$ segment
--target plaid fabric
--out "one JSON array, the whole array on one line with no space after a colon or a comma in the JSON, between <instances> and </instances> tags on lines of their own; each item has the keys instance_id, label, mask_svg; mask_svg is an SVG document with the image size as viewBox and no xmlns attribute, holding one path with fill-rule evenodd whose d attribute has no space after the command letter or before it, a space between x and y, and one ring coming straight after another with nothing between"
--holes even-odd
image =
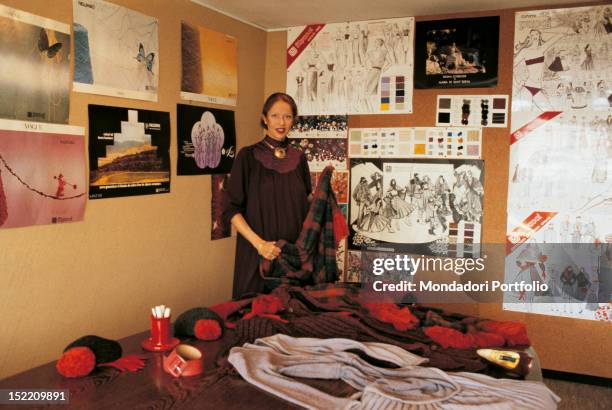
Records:
<instances>
[{"instance_id":1,"label":"plaid fabric","mask_svg":"<svg viewBox=\"0 0 612 410\"><path fill-rule=\"evenodd\" d=\"M260 275L273 286L277 286L281 283L295 285L307 285L336 282L338 274L336 260L336 254L337 244L348 235L348 226L340 209L337 204L330 182L334 168L329 166L323 171L313 195L313 199L298 239L294 245L284 240L279 240L276 244L282 251L279 257L272 261L261 258L260 267Z\"/></svg>"}]
</instances>

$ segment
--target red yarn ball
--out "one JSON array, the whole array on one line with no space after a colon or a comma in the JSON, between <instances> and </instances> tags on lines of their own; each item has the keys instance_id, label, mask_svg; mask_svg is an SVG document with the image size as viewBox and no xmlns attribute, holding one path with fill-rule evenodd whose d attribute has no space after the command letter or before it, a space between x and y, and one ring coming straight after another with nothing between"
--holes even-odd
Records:
<instances>
[{"instance_id":1,"label":"red yarn ball","mask_svg":"<svg viewBox=\"0 0 612 410\"><path fill-rule=\"evenodd\" d=\"M194 333L197 339L206 341L210 341L219 339L222 333L222 330L218 321L210 319L202 319L197 321L194 327Z\"/></svg>"},{"instance_id":2,"label":"red yarn ball","mask_svg":"<svg viewBox=\"0 0 612 410\"><path fill-rule=\"evenodd\" d=\"M59 373L65 377L72 378L85 376L92 372L96 363L96 359L93 351L86 347L74 347L63 353L62 355L56 364L56 368Z\"/></svg>"}]
</instances>

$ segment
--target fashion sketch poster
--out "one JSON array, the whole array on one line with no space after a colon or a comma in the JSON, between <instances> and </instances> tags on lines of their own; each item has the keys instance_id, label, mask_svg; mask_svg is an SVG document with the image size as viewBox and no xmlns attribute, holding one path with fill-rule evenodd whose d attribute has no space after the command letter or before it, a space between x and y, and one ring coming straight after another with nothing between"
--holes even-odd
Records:
<instances>
[{"instance_id":1,"label":"fashion sketch poster","mask_svg":"<svg viewBox=\"0 0 612 410\"><path fill-rule=\"evenodd\" d=\"M484 180L484 169L482 160L412 160L390 159L350 159L349 249L382 251L395 253L406 252L434 255L468 257L478 255L483 214Z\"/></svg>"},{"instance_id":2,"label":"fashion sketch poster","mask_svg":"<svg viewBox=\"0 0 612 410\"><path fill-rule=\"evenodd\" d=\"M506 309L551 315L596 320L599 311L607 306L602 300L609 301L612 289L606 288L608 280L602 277L611 270L612 214L612 149L610 138L612 131L612 8L608 5L518 12L515 16L513 83L509 171L506 276L507 281L522 274L529 281L538 280L550 286L548 294L519 294L503 305ZM527 264L539 263L522 272L517 270L516 260L525 260Z\"/></svg>"},{"instance_id":3,"label":"fashion sketch poster","mask_svg":"<svg viewBox=\"0 0 612 410\"><path fill-rule=\"evenodd\" d=\"M414 32L414 17L394 19L312 25L289 28L287 39L287 92L296 100L302 115L412 113L413 40Z\"/></svg>"}]
</instances>

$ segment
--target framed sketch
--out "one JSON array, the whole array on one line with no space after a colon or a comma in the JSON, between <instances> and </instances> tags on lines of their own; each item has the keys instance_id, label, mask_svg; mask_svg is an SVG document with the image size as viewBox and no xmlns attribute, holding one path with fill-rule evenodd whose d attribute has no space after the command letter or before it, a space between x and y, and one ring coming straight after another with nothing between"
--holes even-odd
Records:
<instances>
[{"instance_id":1,"label":"framed sketch","mask_svg":"<svg viewBox=\"0 0 612 410\"><path fill-rule=\"evenodd\" d=\"M492 87L497 85L498 71L499 16L487 17L430 21L416 23L416 31L414 81L415 88L457 88Z\"/></svg>"}]
</instances>

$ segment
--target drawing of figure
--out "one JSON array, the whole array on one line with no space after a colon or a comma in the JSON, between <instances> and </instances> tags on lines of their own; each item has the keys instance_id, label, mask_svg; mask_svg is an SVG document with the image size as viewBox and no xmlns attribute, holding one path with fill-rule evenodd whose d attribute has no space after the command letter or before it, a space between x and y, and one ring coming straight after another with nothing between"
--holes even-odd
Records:
<instances>
[{"instance_id":1,"label":"drawing of figure","mask_svg":"<svg viewBox=\"0 0 612 410\"><path fill-rule=\"evenodd\" d=\"M389 226L390 222L382 213L383 209L383 202L381 198L376 198L374 202L368 206L362 222L359 226L360 229L373 233L381 232Z\"/></svg>"},{"instance_id":2,"label":"drawing of figure","mask_svg":"<svg viewBox=\"0 0 612 410\"><path fill-rule=\"evenodd\" d=\"M467 205L467 212L466 216L468 221L479 222L482 214L482 198L484 191L483 187L480 181L473 177L472 173L469 169L464 175L465 180Z\"/></svg>"},{"instance_id":3,"label":"drawing of figure","mask_svg":"<svg viewBox=\"0 0 612 410\"><path fill-rule=\"evenodd\" d=\"M390 207L392 210L392 215L391 217L395 225L397 230L399 230L399 220L408 217L412 213L413 207L401 197L406 195L405 194L404 190L399 188L398 187L395 179L391 179L389 187L387 191L386 196L390 198Z\"/></svg>"},{"instance_id":4,"label":"drawing of figure","mask_svg":"<svg viewBox=\"0 0 612 410\"><path fill-rule=\"evenodd\" d=\"M344 49L345 47L344 37L340 27L337 27L334 39L334 47L335 57L336 61L340 67L344 67L346 63L346 53Z\"/></svg>"},{"instance_id":5,"label":"drawing of figure","mask_svg":"<svg viewBox=\"0 0 612 410\"><path fill-rule=\"evenodd\" d=\"M584 49L585 56L584 59L581 64L581 68L586 71L590 71L594 70L594 62L593 58L592 49L590 48L590 44L587 44Z\"/></svg>"},{"instance_id":6,"label":"drawing of figure","mask_svg":"<svg viewBox=\"0 0 612 410\"><path fill-rule=\"evenodd\" d=\"M309 102L313 103L317 101L318 89L318 75L320 68L320 58L319 53L315 50L314 45L305 51L304 54L303 68L306 73L306 87L307 91L306 95Z\"/></svg>"},{"instance_id":7,"label":"drawing of figure","mask_svg":"<svg viewBox=\"0 0 612 410\"><path fill-rule=\"evenodd\" d=\"M439 175L438 179L435 185L435 192L436 196L440 197L442 200L443 207L448 209L450 208L449 204L449 200L450 188L443 175Z\"/></svg>"},{"instance_id":8,"label":"drawing of figure","mask_svg":"<svg viewBox=\"0 0 612 410\"><path fill-rule=\"evenodd\" d=\"M551 108L550 102L546 93L543 89L544 63L545 59L544 54L554 43L565 36L565 33L556 33L552 37L545 41L542 36L542 32L537 29L531 29L528 35L523 42L519 42L515 47L514 62L515 91L517 89L517 94L525 90L529 93L533 107L543 111Z\"/></svg>"},{"instance_id":9,"label":"drawing of figure","mask_svg":"<svg viewBox=\"0 0 612 410\"><path fill-rule=\"evenodd\" d=\"M572 266L567 266L563 271L561 275L560 279L562 286L561 291L562 289L563 299L565 302L564 311L568 311L565 308L569 306L571 312L571 302L573 298L574 290L574 286L576 282L576 274Z\"/></svg>"},{"instance_id":10,"label":"drawing of figure","mask_svg":"<svg viewBox=\"0 0 612 410\"><path fill-rule=\"evenodd\" d=\"M376 97L378 93L378 89L382 72L386 70L388 63L388 51L385 47L384 39L378 37L375 41L375 46L368 54L369 67L367 72L366 79L365 93L369 103L371 103L370 98L372 97ZM371 105L371 111L374 111Z\"/></svg>"},{"instance_id":11,"label":"drawing of figure","mask_svg":"<svg viewBox=\"0 0 612 410\"><path fill-rule=\"evenodd\" d=\"M360 49L360 38L361 34L360 25L356 23L353 27L351 31L351 65L357 65L361 66L363 64L361 60Z\"/></svg>"},{"instance_id":12,"label":"drawing of figure","mask_svg":"<svg viewBox=\"0 0 612 410\"><path fill-rule=\"evenodd\" d=\"M365 62L366 60L367 51L368 47L368 40L369 32L368 28L366 24L363 30L360 30L359 45L359 51L360 61Z\"/></svg>"},{"instance_id":13,"label":"drawing of figure","mask_svg":"<svg viewBox=\"0 0 612 410\"><path fill-rule=\"evenodd\" d=\"M297 84L296 93L296 97L298 104L302 104L304 101L304 83L305 77L301 74L303 73L299 73L295 78Z\"/></svg>"},{"instance_id":14,"label":"drawing of figure","mask_svg":"<svg viewBox=\"0 0 612 410\"><path fill-rule=\"evenodd\" d=\"M58 184L57 189L55 196L59 198L64 196L64 190L67 183L64 178L62 173L61 175L61 172L56 178L54 175L54 179L57 179Z\"/></svg>"},{"instance_id":15,"label":"drawing of figure","mask_svg":"<svg viewBox=\"0 0 612 410\"><path fill-rule=\"evenodd\" d=\"M358 212L356 222L355 222L357 226L362 226L366 209L372 200L369 189L367 180L365 177L361 177L359 182L353 191L352 198L357 204L358 208Z\"/></svg>"}]
</instances>

